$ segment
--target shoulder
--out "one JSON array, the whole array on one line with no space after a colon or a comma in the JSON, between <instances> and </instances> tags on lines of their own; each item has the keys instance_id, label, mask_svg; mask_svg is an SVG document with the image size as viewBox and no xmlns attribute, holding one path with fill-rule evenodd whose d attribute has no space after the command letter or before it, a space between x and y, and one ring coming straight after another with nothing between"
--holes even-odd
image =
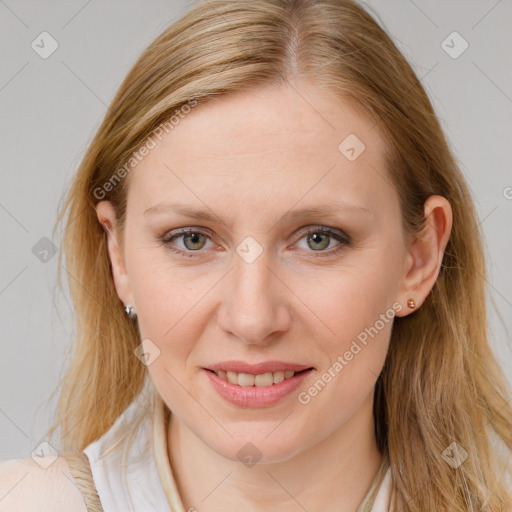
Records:
<instances>
[{"instance_id":1,"label":"shoulder","mask_svg":"<svg viewBox=\"0 0 512 512\"><path fill-rule=\"evenodd\" d=\"M36 463L32 458L11 459L0 462L0 512L16 512L22 510L28 512L44 510L50 512L61 512L72 510L76 512L86 512L87 510L81 493L75 485L65 458L61 456L56 458L52 456L47 456L40 459L41 464Z\"/></svg>"}]
</instances>

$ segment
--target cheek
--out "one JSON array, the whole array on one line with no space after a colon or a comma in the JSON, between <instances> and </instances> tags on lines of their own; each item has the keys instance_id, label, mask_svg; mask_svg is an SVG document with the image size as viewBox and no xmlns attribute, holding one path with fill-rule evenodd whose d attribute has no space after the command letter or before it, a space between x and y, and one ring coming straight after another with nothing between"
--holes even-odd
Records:
<instances>
[{"instance_id":1,"label":"cheek","mask_svg":"<svg viewBox=\"0 0 512 512\"><path fill-rule=\"evenodd\" d=\"M319 287L310 287L301 291L309 307L316 315L311 315L312 320L317 326L316 330L311 329L311 334L327 357L327 364L319 373L313 386L306 390L299 403L306 404L315 403L314 407L331 409L332 414L329 420L335 424L349 417L373 389L374 384L384 365L396 311L393 307L398 281L398 257L389 246L366 250L354 265L346 265L341 272L334 272ZM337 404L336 408L331 407L333 403Z\"/></svg>"},{"instance_id":2,"label":"cheek","mask_svg":"<svg viewBox=\"0 0 512 512\"><path fill-rule=\"evenodd\" d=\"M193 374L188 366L190 355L193 351L204 327L201 313L203 304L202 300L205 284L197 280L191 280L189 274L179 267L171 267L168 262L157 261L154 257L145 259L142 255L139 262L134 261L136 269L131 277L134 298L137 306L139 328L142 340L149 339L155 345L149 345L159 354L148 367L148 371L157 389L167 403L179 408L180 402L187 403L187 394L182 389L191 387L193 382Z\"/></svg>"},{"instance_id":3,"label":"cheek","mask_svg":"<svg viewBox=\"0 0 512 512\"><path fill-rule=\"evenodd\" d=\"M347 302L345 313L336 324L331 323L336 331L335 335L321 337L322 349L328 354L328 363L321 369L309 386L301 390L297 398L304 411L321 411L321 414L308 414L310 432L334 430L349 420L356 412L364 401L372 397L376 381L384 365L388 349L395 312L392 308L375 317L365 309Z\"/></svg>"},{"instance_id":4,"label":"cheek","mask_svg":"<svg viewBox=\"0 0 512 512\"><path fill-rule=\"evenodd\" d=\"M359 336L364 342L364 333L377 323L378 332L383 331L382 336L387 339L386 329L392 322L395 312L393 308L399 283L399 267L395 262L399 259L397 255L380 248L372 250L368 250L350 265L340 266L339 271L335 270L313 287L309 281L300 286L299 282L294 290L315 314L310 317L317 318L318 328L322 334L320 336L327 345L329 352L342 349ZM384 324L380 321L384 316Z\"/></svg>"},{"instance_id":5,"label":"cheek","mask_svg":"<svg viewBox=\"0 0 512 512\"><path fill-rule=\"evenodd\" d=\"M176 256L172 256L165 247L157 246L145 246L144 237L141 233L138 237L134 235L135 242L131 250L127 264L132 289L138 310L143 310L151 317L160 312L165 312L163 317L176 316L174 306L183 302L184 298L192 296L197 288L196 280L194 276L198 274L191 268L180 264ZM143 240L137 244L139 239Z\"/></svg>"},{"instance_id":6,"label":"cheek","mask_svg":"<svg viewBox=\"0 0 512 512\"><path fill-rule=\"evenodd\" d=\"M192 274L182 267L172 263L164 248L154 247L147 248L143 247L139 249L132 249L127 266L130 277L131 287L137 309L139 325L142 338L150 338L161 347L164 340L185 339L182 330L191 327L190 312L197 307L201 297L199 281L191 278Z\"/></svg>"}]
</instances>

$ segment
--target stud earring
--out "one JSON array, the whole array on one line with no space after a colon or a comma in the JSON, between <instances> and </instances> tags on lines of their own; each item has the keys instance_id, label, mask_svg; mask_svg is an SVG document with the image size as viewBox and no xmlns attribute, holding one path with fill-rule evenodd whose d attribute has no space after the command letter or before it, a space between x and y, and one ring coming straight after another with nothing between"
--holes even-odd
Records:
<instances>
[{"instance_id":1,"label":"stud earring","mask_svg":"<svg viewBox=\"0 0 512 512\"><path fill-rule=\"evenodd\" d=\"M134 319L138 316L137 315L135 311L135 307L131 305L128 305L124 307L125 312L130 319Z\"/></svg>"},{"instance_id":2,"label":"stud earring","mask_svg":"<svg viewBox=\"0 0 512 512\"><path fill-rule=\"evenodd\" d=\"M415 299L409 298L407 302L408 307L412 309L414 309L416 306L416 304L414 300Z\"/></svg>"}]
</instances>

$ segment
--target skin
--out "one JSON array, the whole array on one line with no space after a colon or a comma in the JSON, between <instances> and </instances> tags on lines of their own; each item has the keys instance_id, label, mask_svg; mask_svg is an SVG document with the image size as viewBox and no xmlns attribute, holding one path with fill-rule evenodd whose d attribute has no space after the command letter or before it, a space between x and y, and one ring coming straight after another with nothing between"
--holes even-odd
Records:
<instances>
[{"instance_id":1,"label":"skin","mask_svg":"<svg viewBox=\"0 0 512 512\"><path fill-rule=\"evenodd\" d=\"M161 353L147 368L161 396L172 412L168 435L169 457L185 509L192 507L202 511L275 510L285 511L308 510L354 512L368 490L383 459L376 446L372 412L374 386L385 360L393 322L389 321L307 405L300 404L296 396L317 381L350 347L353 340L396 303L402 305L397 317L411 314L406 301L412 296L419 308L435 283L452 226L452 212L447 199L432 195L425 204L427 227L423 238L407 241L402 231L398 196L386 172L383 157L384 143L375 124L345 102L305 81L289 86L276 86L236 92L196 107L131 171L123 246L116 235L116 212L107 200L97 204L98 219L108 232L108 246L116 289L122 302L136 307L142 339L150 338ZM233 358L255 363L278 359L315 367L298 391L266 408L243 408L224 401L212 387L202 367ZM145 210L161 202L176 202L211 211L217 217L212 221L192 219L167 211L144 215ZM345 209L331 217L321 214L279 223L285 213L304 207L340 206L343 201L367 210ZM356 134L367 148L355 161L348 160L337 148L348 134ZM351 237L349 246L328 235L310 241L301 228L337 228ZM235 250L248 235L254 238L264 252L249 264ZM259 463L249 468L240 461L236 453L249 441L262 453ZM182 235L165 245L158 239L167 232L187 227L206 232L206 236L187 240ZM196 255L192 259L171 252L170 245Z\"/></svg>"}]
</instances>

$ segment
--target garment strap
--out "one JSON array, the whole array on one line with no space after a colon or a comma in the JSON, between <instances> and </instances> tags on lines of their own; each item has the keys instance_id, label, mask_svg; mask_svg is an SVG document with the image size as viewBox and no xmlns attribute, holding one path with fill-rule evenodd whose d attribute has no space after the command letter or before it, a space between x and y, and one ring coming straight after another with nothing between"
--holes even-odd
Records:
<instances>
[{"instance_id":1,"label":"garment strap","mask_svg":"<svg viewBox=\"0 0 512 512\"><path fill-rule=\"evenodd\" d=\"M386 474L389 467L389 457L387 453L388 452L384 452L381 464L369 490L363 501L359 506L356 512L372 512L376 498L379 491L381 487Z\"/></svg>"},{"instance_id":2,"label":"garment strap","mask_svg":"<svg viewBox=\"0 0 512 512\"><path fill-rule=\"evenodd\" d=\"M68 463L69 469L75 484L82 494L88 512L104 512L95 486L88 458L83 452L76 453L72 452L66 452L58 454L65 458Z\"/></svg>"}]
</instances>

